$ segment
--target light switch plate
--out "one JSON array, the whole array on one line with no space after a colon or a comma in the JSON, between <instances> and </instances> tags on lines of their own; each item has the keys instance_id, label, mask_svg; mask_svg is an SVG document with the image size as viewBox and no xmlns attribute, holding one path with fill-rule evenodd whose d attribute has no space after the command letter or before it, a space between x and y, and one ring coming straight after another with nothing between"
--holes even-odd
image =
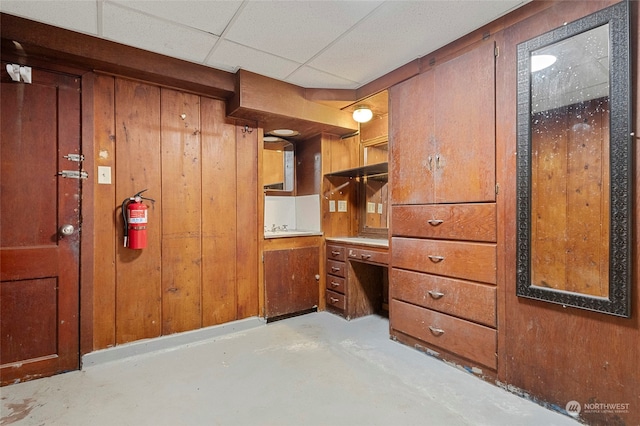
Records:
<instances>
[{"instance_id":1,"label":"light switch plate","mask_svg":"<svg viewBox=\"0 0 640 426\"><path fill-rule=\"evenodd\" d=\"M338 200L338 212L347 212L347 201L345 200Z\"/></svg>"},{"instance_id":2,"label":"light switch plate","mask_svg":"<svg viewBox=\"0 0 640 426\"><path fill-rule=\"evenodd\" d=\"M336 204L335 200L329 200L329 212L336 212Z\"/></svg>"},{"instance_id":3,"label":"light switch plate","mask_svg":"<svg viewBox=\"0 0 640 426\"><path fill-rule=\"evenodd\" d=\"M98 166L98 184L111 184L111 167L107 166Z\"/></svg>"}]
</instances>

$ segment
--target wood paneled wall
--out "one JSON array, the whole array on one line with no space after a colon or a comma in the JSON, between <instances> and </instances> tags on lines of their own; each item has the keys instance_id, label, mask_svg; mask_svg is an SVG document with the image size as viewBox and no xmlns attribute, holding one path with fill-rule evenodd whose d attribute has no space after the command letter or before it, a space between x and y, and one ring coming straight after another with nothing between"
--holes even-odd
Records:
<instances>
[{"instance_id":1,"label":"wood paneled wall","mask_svg":"<svg viewBox=\"0 0 640 426\"><path fill-rule=\"evenodd\" d=\"M524 396L563 411L570 400L584 405L579 418L591 425L640 425L640 364L637 359L640 346L640 293L638 289L638 271L640 267L640 254L638 249L639 221L635 221L633 249L633 287L631 291L631 318L623 318L516 297L516 248L515 244L516 220L516 86L517 44L610 5L613 1L550 2L547 9L514 24L498 35L500 55L497 59L497 129L498 180L500 184L498 220L499 241L505 241L498 254L501 275L499 289L499 380L515 391L520 390ZM640 120L637 107L640 96L638 30L640 23L637 10L638 4L632 1L631 31L632 35L634 129L640 128ZM609 413L602 411L589 412L583 408L586 403L629 404L627 412ZM640 151L635 149L635 198L633 216L637 218L640 201Z\"/></svg>"},{"instance_id":2,"label":"wood paneled wall","mask_svg":"<svg viewBox=\"0 0 640 426\"><path fill-rule=\"evenodd\" d=\"M112 184L97 184L94 188L94 220L93 350L124 343L218 324L258 314L258 153L257 132L242 132L245 126L226 118L224 102L136 81L101 75L93 77L93 116L95 165L112 167ZM148 247L142 251L123 248L121 201L146 188L144 195L156 201L149 204Z\"/></svg>"}]
</instances>

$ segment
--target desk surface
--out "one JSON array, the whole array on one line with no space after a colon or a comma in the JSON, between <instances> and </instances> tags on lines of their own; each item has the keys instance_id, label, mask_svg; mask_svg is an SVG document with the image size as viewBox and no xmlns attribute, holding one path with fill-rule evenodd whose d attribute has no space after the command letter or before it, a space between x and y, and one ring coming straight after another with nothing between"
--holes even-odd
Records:
<instances>
[{"instance_id":1,"label":"desk surface","mask_svg":"<svg viewBox=\"0 0 640 426\"><path fill-rule=\"evenodd\" d=\"M388 239L380 239L360 237L326 237L326 241L330 242L334 242L350 244L366 246L377 247L388 248L389 244Z\"/></svg>"}]
</instances>

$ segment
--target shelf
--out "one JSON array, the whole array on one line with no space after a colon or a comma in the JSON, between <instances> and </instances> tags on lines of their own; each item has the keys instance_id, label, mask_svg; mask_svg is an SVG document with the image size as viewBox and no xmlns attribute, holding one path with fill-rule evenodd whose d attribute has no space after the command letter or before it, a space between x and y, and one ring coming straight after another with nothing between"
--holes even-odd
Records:
<instances>
[{"instance_id":1,"label":"shelf","mask_svg":"<svg viewBox=\"0 0 640 426\"><path fill-rule=\"evenodd\" d=\"M388 163L386 162L384 163L375 164L335 172L327 174L324 176L333 177L364 177L388 174Z\"/></svg>"}]
</instances>

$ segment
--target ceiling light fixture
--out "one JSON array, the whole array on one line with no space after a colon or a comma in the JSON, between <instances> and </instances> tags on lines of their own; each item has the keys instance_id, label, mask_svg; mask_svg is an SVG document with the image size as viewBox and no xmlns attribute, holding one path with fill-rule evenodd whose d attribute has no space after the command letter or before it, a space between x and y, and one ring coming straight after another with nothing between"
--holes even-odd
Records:
<instances>
[{"instance_id":1,"label":"ceiling light fixture","mask_svg":"<svg viewBox=\"0 0 640 426\"><path fill-rule=\"evenodd\" d=\"M360 123L364 123L369 121L373 118L373 113L369 107L362 105L361 105L357 107L356 108L353 113L353 118L356 122Z\"/></svg>"},{"instance_id":2,"label":"ceiling light fixture","mask_svg":"<svg viewBox=\"0 0 640 426\"><path fill-rule=\"evenodd\" d=\"M299 134L297 131L289 129L277 129L269 132L269 134L279 136L288 136L290 137L295 136Z\"/></svg>"},{"instance_id":3,"label":"ceiling light fixture","mask_svg":"<svg viewBox=\"0 0 640 426\"><path fill-rule=\"evenodd\" d=\"M552 55L533 55L531 58L531 72L536 72L546 68L554 64L557 60L556 56Z\"/></svg>"}]
</instances>

